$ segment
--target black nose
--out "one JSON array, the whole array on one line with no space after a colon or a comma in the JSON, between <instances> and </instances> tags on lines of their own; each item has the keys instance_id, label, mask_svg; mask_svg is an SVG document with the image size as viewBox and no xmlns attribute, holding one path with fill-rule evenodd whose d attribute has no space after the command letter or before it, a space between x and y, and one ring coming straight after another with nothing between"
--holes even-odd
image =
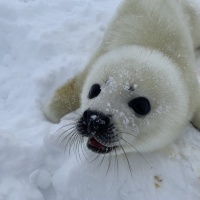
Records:
<instances>
[{"instance_id":1,"label":"black nose","mask_svg":"<svg viewBox=\"0 0 200 200\"><path fill-rule=\"evenodd\" d=\"M97 131L102 129L106 127L110 124L110 118L104 114L99 112L90 110L86 110L83 114L83 119L87 125L88 129L91 131Z\"/></svg>"}]
</instances>

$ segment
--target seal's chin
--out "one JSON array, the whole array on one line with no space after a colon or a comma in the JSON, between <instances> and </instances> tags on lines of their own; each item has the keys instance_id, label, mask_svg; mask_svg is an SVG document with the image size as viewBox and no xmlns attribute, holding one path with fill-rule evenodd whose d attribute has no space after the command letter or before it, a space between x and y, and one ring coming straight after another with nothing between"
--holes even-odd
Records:
<instances>
[{"instance_id":1,"label":"seal's chin","mask_svg":"<svg viewBox=\"0 0 200 200\"><path fill-rule=\"evenodd\" d=\"M87 147L91 150L96 153L103 154L105 154L110 152L116 147L109 147L105 146L97 141L94 137L92 137L88 139L87 143Z\"/></svg>"}]
</instances>

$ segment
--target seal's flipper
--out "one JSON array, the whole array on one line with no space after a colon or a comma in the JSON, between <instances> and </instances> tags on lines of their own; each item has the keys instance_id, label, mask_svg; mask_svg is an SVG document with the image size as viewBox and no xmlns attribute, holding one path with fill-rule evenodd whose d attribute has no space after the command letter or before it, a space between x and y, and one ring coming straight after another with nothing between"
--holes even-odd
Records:
<instances>
[{"instance_id":1,"label":"seal's flipper","mask_svg":"<svg viewBox=\"0 0 200 200\"><path fill-rule=\"evenodd\" d=\"M56 123L59 122L60 119L67 114L74 111L79 108L80 102L80 95L83 83L85 76L85 71L77 75L73 78L69 80L55 91L52 98L47 103L44 108L43 111L48 120L49 120Z\"/></svg>"}]
</instances>

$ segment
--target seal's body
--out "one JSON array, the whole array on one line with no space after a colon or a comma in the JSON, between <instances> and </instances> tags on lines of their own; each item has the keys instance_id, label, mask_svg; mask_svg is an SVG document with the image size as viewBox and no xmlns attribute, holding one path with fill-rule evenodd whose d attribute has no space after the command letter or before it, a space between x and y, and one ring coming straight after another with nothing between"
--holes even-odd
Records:
<instances>
[{"instance_id":1,"label":"seal's body","mask_svg":"<svg viewBox=\"0 0 200 200\"><path fill-rule=\"evenodd\" d=\"M84 71L68 81L56 91L53 97L45 107L44 112L49 119L54 122L58 122L64 115L75 110L80 107L82 114L77 123L77 128L78 134L88 137L87 145L89 149L99 153L107 153L114 149L121 149L121 152L126 151L151 151L162 147L176 138L182 131L187 124L191 122L198 128L200 128L200 90L195 71L195 65L194 50L200 46L200 12L195 11L195 7L191 2L184 0L124 0L112 21L99 48L90 60Z\"/></svg>"}]
</instances>

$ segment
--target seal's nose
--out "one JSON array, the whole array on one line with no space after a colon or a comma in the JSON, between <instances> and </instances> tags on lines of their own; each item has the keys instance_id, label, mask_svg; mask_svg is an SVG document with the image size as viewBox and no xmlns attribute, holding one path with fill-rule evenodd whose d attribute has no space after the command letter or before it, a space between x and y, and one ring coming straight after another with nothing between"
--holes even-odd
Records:
<instances>
[{"instance_id":1,"label":"seal's nose","mask_svg":"<svg viewBox=\"0 0 200 200\"><path fill-rule=\"evenodd\" d=\"M87 125L87 128L91 131L95 131L95 132L102 129L106 127L110 124L110 120L109 117L102 113L95 111L90 110L86 110L83 114L83 119Z\"/></svg>"}]
</instances>

